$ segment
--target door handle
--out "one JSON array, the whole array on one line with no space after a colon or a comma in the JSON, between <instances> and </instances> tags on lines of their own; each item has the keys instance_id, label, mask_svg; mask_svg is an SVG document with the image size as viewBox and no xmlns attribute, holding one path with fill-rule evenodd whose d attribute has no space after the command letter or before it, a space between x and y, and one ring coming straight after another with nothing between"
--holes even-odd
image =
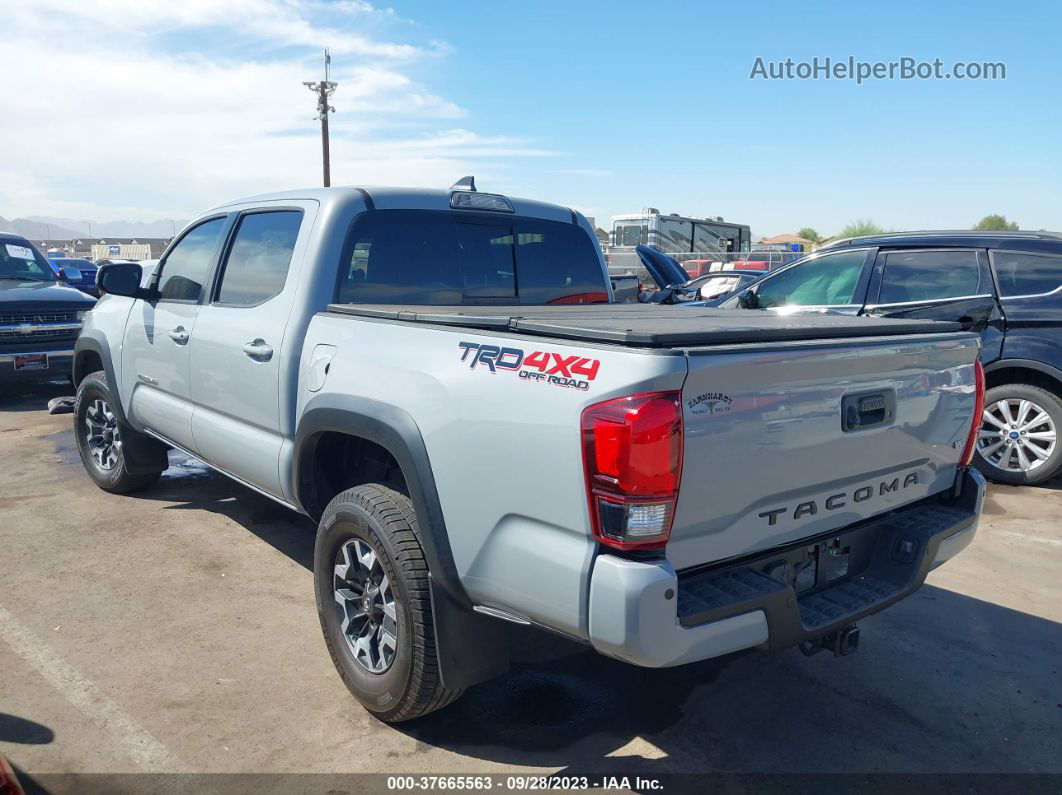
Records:
<instances>
[{"instance_id":1,"label":"door handle","mask_svg":"<svg viewBox=\"0 0 1062 795\"><path fill-rule=\"evenodd\" d=\"M189 338L189 334L183 326L178 326L168 332L168 336L178 345L183 345L187 343Z\"/></svg>"},{"instance_id":2,"label":"door handle","mask_svg":"<svg viewBox=\"0 0 1062 795\"><path fill-rule=\"evenodd\" d=\"M273 348L260 338L257 338L251 342L247 343L243 346L243 350L246 355L252 359L265 362L270 360L273 354Z\"/></svg>"}]
</instances>

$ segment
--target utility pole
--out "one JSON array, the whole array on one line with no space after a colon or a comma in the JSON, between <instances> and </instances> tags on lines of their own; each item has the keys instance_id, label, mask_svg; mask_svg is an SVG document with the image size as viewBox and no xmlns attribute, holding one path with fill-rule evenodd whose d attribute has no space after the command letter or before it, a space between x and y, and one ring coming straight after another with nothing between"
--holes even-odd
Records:
<instances>
[{"instance_id":1,"label":"utility pole","mask_svg":"<svg viewBox=\"0 0 1062 795\"><path fill-rule=\"evenodd\" d=\"M336 110L328 103L338 84L330 81L330 55L326 48L324 52L325 64L325 80L317 82L304 82L304 85L317 95L318 101L317 109L319 113L317 117L321 123L323 166L323 187L330 187L330 163L328 114Z\"/></svg>"}]
</instances>

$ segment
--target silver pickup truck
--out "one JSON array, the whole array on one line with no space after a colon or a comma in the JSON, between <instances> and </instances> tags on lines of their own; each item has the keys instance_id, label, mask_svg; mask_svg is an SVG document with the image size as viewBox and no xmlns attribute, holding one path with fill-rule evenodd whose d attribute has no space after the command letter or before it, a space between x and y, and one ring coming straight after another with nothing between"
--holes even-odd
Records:
<instances>
[{"instance_id":1,"label":"silver pickup truck","mask_svg":"<svg viewBox=\"0 0 1062 795\"><path fill-rule=\"evenodd\" d=\"M102 267L98 275L101 298L76 345L74 430L86 471L101 488L121 494L150 486L167 466L167 449L183 450L261 494L320 521L314 554L317 608L329 652L346 685L364 706L387 722L415 718L451 702L465 688L507 670L509 622L541 626L638 666L672 666L751 648L853 651L859 639L855 621L914 592L930 571L971 543L985 486L968 464L983 393L977 337L947 323L827 315L791 316L613 303L605 265L587 220L565 207L467 190L333 188L260 196L219 207L194 220L147 273L131 262Z\"/></svg>"}]
</instances>

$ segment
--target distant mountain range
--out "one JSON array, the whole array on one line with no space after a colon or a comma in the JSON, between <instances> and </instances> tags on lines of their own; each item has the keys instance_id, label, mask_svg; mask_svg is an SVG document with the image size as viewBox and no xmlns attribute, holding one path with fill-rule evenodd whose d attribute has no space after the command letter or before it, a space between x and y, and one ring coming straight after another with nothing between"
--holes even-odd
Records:
<instances>
[{"instance_id":1,"label":"distant mountain range","mask_svg":"<svg viewBox=\"0 0 1062 795\"><path fill-rule=\"evenodd\" d=\"M0 217L0 231L15 233L31 239L69 240L89 237L89 222L66 218L39 216L29 216L10 220ZM163 219L150 222L131 222L123 221L101 222L91 222L91 237L96 238L106 237L123 238L137 237L154 238L169 238L186 224L186 220Z\"/></svg>"}]
</instances>

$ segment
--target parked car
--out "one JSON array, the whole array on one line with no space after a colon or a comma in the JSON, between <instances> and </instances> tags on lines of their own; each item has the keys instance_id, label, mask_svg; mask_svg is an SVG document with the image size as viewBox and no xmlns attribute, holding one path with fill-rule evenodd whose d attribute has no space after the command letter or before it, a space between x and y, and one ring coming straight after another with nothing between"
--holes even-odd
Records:
<instances>
[{"instance_id":1,"label":"parked car","mask_svg":"<svg viewBox=\"0 0 1062 795\"><path fill-rule=\"evenodd\" d=\"M749 251L741 258L728 264L732 269L739 270L760 271L765 272L779 269L803 257L803 253L768 249Z\"/></svg>"},{"instance_id":2,"label":"parked car","mask_svg":"<svg viewBox=\"0 0 1062 795\"><path fill-rule=\"evenodd\" d=\"M507 622L540 625L637 666L668 667L755 647L853 652L859 640L854 622L907 596L974 538L985 479L967 466L984 392L976 338L953 323L831 316L787 318L714 310L590 302L611 292L606 265L587 219L565 207L472 191L371 188L309 189L237 201L200 215L168 249L149 279L138 264L116 263L100 268L101 299L77 344L75 437L86 472L104 491L128 492L149 487L167 466L166 448L181 448L271 499L319 520L313 567L317 607L328 650L344 682L365 707L387 722L416 718L451 702L467 687L507 670Z\"/></svg>"},{"instance_id":3,"label":"parked car","mask_svg":"<svg viewBox=\"0 0 1062 795\"><path fill-rule=\"evenodd\" d=\"M97 266L89 260L80 258L54 257L49 259L53 271L60 280L94 297L98 296L95 283ZM77 278L73 278L75 270L78 274Z\"/></svg>"},{"instance_id":4,"label":"parked car","mask_svg":"<svg viewBox=\"0 0 1062 795\"><path fill-rule=\"evenodd\" d=\"M102 258L95 261L95 267L99 268L105 265L116 263L135 263L140 262L140 260L113 258Z\"/></svg>"},{"instance_id":5,"label":"parked car","mask_svg":"<svg viewBox=\"0 0 1062 795\"><path fill-rule=\"evenodd\" d=\"M1057 436L1062 429L1062 235L1056 233L959 231L884 234L835 242L785 269L766 276L747 291L720 304L786 311L814 307L844 314L955 320L980 333L988 391L982 427L977 442L977 465L990 479L1015 484L1033 484L1048 480L1062 471L1062 447Z\"/></svg>"},{"instance_id":6,"label":"parked car","mask_svg":"<svg viewBox=\"0 0 1062 795\"><path fill-rule=\"evenodd\" d=\"M612 301L615 303L633 303L639 301L642 293L642 287L640 279L635 275L625 275L623 276L611 275L610 279L612 290Z\"/></svg>"},{"instance_id":7,"label":"parked car","mask_svg":"<svg viewBox=\"0 0 1062 795\"><path fill-rule=\"evenodd\" d=\"M648 303L674 304L700 301L700 305L714 306L741 290L746 289L765 275L761 272L728 269L713 271L693 277L686 269L688 262L679 263L672 257L648 246L638 245L635 251L646 270L659 288L652 292L643 292L638 299Z\"/></svg>"},{"instance_id":8,"label":"parked car","mask_svg":"<svg viewBox=\"0 0 1062 795\"><path fill-rule=\"evenodd\" d=\"M85 314L94 307L95 299L67 286L58 280L52 267L35 246L23 237L0 232L0 382L55 380L70 376L75 341L80 331Z\"/></svg>"},{"instance_id":9,"label":"parked car","mask_svg":"<svg viewBox=\"0 0 1062 795\"><path fill-rule=\"evenodd\" d=\"M804 256L800 253L775 250L771 249L746 252L738 258L729 260L704 258L682 260L680 264L692 280L710 273L735 270L742 271L754 271L765 272L775 270L785 266Z\"/></svg>"},{"instance_id":10,"label":"parked car","mask_svg":"<svg viewBox=\"0 0 1062 795\"><path fill-rule=\"evenodd\" d=\"M735 270L726 270L709 273L697 278L692 278L684 287L694 300L700 301L703 305L710 306L718 305L731 296L750 287L763 277L763 273Z\"/></svg>"}]
</instances>

